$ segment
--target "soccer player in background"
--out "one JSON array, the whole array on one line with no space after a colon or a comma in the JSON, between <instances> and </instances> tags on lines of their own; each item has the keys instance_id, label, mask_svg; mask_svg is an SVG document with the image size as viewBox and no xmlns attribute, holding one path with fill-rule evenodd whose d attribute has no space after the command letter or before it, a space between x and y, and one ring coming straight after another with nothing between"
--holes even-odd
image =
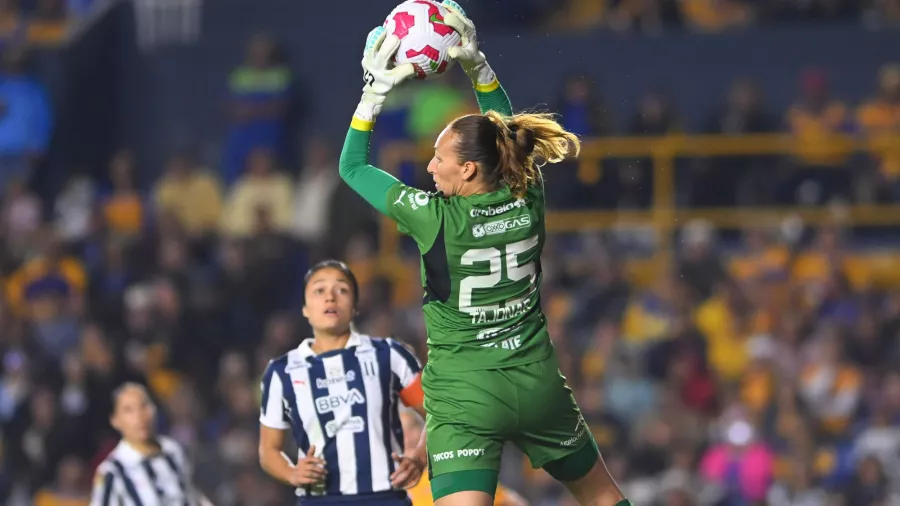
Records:
<instances>
[{"instance_id":1,"label":"soccer player in background","mask_svg":"<svg viewBox=\"0 0 900 506\"><path fill-rule=\"evenodd\" d=\"M472 79L482 114L463 116L450 123L437 139L434 156L427 168L439 192L430 193L404 185L394 177L368 163L370 133L388 91L414 73L413 65L391 63L401 40L378 27L369 34L363 61L366 85L348 131L340 162L340 173L345 182L374 207L397 222L400 231L414 238L422 255L423 309L428 332L428 361L423 374L431 492L437 506L491 506L496 491L503 444L512 440L529 458L532 463L563 483L581 505L622 506L630 504L612 479L558 365L539 300L541 276L540 256L545 236L543 183L539 164L560 161L579 151L579 141L546 114L513 114L509 99L477 46L475 28L454 2L444 2L450 11L443 21L463 35L461 45L449 51Z\"/></svg>"},{"instance_id":2,"label":"soccer player in background","mask_svg":"<svg viewBox=\"0 0 900 506\"><path fill-rule=\"evenodd\" d=\"M110 421L112 426L121 434L122 439L98 468L90 504L94 506L160 506L174 504L193 506L211 506L210 502L193 486L190 464L179 444L170 438L156 434L156 408L144 387L136 383L125 383L114 392L114 406Z\"/></svg>"},{"instance_id":3,"label":"soccer player in background","mask_svg":"<svg viewBox=\"0 0 900 506\"><path fill-rule=\"evenodd\" d=\"M352 329L358 295L357 279L345 264L331 259L314 265L305 277L303 313L313 330L314 337L303 341L297 348L270 362L263 376L259 454L261 467L274 478L295 487L301 505L332 504L355 504L371 506L410 506L406 490L419 481L426 462L424 439L403 451L404 438L398 411L400 401L424 415L419 362L408 349L394 340L375 338L359 334ZM289 429L301 453L295 465L283 453L285 434Z\"/></svg>"}]
</instances>

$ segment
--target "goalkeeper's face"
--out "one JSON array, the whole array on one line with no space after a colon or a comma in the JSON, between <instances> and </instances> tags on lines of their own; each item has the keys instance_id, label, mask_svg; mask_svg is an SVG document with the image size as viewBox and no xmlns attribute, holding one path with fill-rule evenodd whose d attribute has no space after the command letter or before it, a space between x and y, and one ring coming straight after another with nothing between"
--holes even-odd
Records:
<instances>
[{"instance_id":1,"label":"goalkeeper's face","mask_svg":"<svg viewBox=\"0 0 900 506\"><path fill-rule=\"evenodd\" d=\"M473 180L476 173L476 168L473 162L460 163L457 151L458 134L451 129L452 123L442 131L435 144L435 153L428 166L427 171L432 176L436 190L446 196L452 196L460 194L469 181Z\"/></svg>"},{"instance_id":2,"label":"goalkeeper's face","mask_svg":"<svg viewBox=\"0 0 900 506\"><path fill-rule=\"evenodd\" d=\"M315 272L308 280L305 291L305 304L303 308L303 314L308 320L315 333L324 333L334 335L339 335L348 332L355 310L355 296L351 281L344 272L335 268L324 268Z\"/></svg>"}]
</instances>

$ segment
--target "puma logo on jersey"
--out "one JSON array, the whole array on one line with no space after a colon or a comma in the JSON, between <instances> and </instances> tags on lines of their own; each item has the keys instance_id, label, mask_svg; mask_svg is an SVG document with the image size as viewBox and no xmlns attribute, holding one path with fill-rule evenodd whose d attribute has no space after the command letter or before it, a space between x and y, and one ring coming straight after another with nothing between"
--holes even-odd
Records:
<instances>
[{"instance_id":1,"label":"puma logo on jersey","mask_svg":"<svg viewBox=\"0 0 900 506\"><path fill-rule=\"evenodd\" d=\"M406 204L402 201L407 192L407 189L403 189L398 198L395 200L394 205L397 206L401 206Z\"/></svg>"}]
</instances>

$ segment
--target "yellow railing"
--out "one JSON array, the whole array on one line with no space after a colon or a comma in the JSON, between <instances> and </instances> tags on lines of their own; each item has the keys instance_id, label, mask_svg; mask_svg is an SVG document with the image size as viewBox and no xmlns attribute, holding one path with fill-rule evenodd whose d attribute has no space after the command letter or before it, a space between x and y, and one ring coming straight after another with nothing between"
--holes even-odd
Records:
<instances>
[{"instance_id":1,"label":"yellow railing","mask_svg":"<svg viewBox=\"0 0 900 506\"><path fill-rule=\"evenodd\" d=\"M842 222L866 226L900 225L900 205L866 205L850 206L837 212L828 208L724 208L676 209L674 200L675 192L674 162L677 157L697 157L775 155L792 155L801 151L814 150L817 156L830 155L841 156L862 151L878 157L888 156L900 158L900 136L855 137L837 136L801 144L791 135L705 136L675 135L655 138L609 138L588 140L583 145L578 172L589 178L592 171L598 170L600 161L611 158L650 158L653 163L652 205L647 211L549 211L546 220L548 232L567 232L608 229L614 227L653 227L657 233L659 246L653 262L657 268L668 264L672 250L673 233L677 227L693 219L702 218L721 228L743 228L749 225L773 225L786 216L795 214L811 225ZM404 161L418 162L424 166L432 155L434 147L397 143L385 147L380 153L379 164L390 171ZM385 267L395 263L399 240L395 225L385 220L381 233L382 257Z\"/></svg>"}]
</instances>

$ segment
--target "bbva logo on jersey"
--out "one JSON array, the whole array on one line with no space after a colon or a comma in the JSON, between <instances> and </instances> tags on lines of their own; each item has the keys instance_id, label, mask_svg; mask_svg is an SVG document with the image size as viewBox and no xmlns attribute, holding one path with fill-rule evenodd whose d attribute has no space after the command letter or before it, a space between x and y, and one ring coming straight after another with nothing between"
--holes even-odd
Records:
<instances>
[{"instance_id":1,"label":"bbva logo on jersey","mask_svg":"<svg viewBox=\"0 0 900 506\"><path fill-rule=\"evenodd\" d=\"M354 388L345 393L319 397L315 399L316 410L320 414L325 414L333 411L345 405L352 406L356 404L364 404L365 400L364 396L358 389Z\"/></svg>"},{"instance_id":2,"label":"bbva logo on jersey","mask_svg":"<svg viewBox=\"0 0 900 506\"><path fill-rule=\"evenodd\" d=\"M475 238L480 238L485 236L496 235L511 231L529 227L531 224L530 215L523 215L513 218L503 219L490 222L483 224L475 224L472 228L472 233Z\"/></svg>"}]
</instances>

